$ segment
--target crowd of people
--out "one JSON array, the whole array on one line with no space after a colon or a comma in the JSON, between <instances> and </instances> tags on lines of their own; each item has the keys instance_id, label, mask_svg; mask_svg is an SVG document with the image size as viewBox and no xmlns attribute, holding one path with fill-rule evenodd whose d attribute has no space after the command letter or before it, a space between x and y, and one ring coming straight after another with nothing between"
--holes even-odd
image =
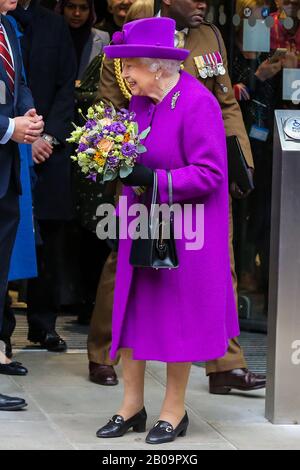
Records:
<instances>
[{"instance_id":1,"label":"crowd of people","mask_svg":"<svg viewBox=\"0 0 300 470\"><path fill-rule=\"evenodd\" d=\"M121 437L129 428L144 433L147 415L144 405L144 382L145 360L167 362L167 388L159 419L146 438L147 442L157 444L185 435L189 419L184 409L185 393L192 361L205 361L210 393L227 395L232 389L251 391L266 387L266 377L250 372L238 340L237 279L234 254L232 201L238 199L245 202L248 233L242 267L243 281L250 283L257 255L261 264L261 280L267 293L269 259L274 109L278 107L292 107L293 103L282 100L283 71L288 68L298 69L300 60L300 0L236 0L236 11L241 20L235 27L235 45L229 70L225 41L218 28L204 19L212 2L208 0L109 0L105 2L95 0L0 0L1 23L0 36L0 71L5 85L0 110L0 337L4 347L0 354L0 374L26 375L28 371L22 364L12 361L11 339L16 323L8 292L8 281L27 279L28 340L52 352L66 352L67 343L56 331L57 316L62 310L79 312L78 322L90 324L88 340L89 377L91 381L103 386L119 384L114 366L123 358L124 400L117 414L96 435L101 438ZM202 251L188 253L177 240L180 264L178 269L169 271L134 268L128 264L131 242L120 240L117 249L96 236L97 207L104 203L116 204L119 193L131 198L132 187L145 186L151 193L157 177L161 203L168 192L166 170L171 172L174 202L206 203L206 242ZM130 107L135 112L141 128L152 127L147 142L147 154L129 177L118 180L118 184L98 184L86 179L71 161L72 145L67 143L74 122L79 124L88 107L100 99L118 109ZM233 183L228 194L226 136L237 136L254 181L255 189L250 195ZM270 51L262 52L244 50L245 22L251 17L261 21L270 16ZM25 400L0 395L0 410L14 410L26 407ZM114 38L122 29L124 38L121 46ZM292 27L286 28L286 18L292 19Z\"/></svg>"}]
</instances>

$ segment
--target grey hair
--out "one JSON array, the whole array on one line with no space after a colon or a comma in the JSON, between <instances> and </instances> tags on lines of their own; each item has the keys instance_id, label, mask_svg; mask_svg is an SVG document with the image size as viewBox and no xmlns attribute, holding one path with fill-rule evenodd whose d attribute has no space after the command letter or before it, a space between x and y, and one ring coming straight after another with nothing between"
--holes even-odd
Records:
<instances>
[{"instance_id":1,"label":"grey hair","mask_svg":"<svg viewBox=\"0 0 300 470\"><path fill-rule=\"evenodd\" d=\"M161 69L171 75L174 75L175 73L180 71L181 63L181 61L168 59L161 59L145 58L141 58L140 61L148 66L150 71L155 73L156 72L160 69Z\"/></svg>"}]
</instances>

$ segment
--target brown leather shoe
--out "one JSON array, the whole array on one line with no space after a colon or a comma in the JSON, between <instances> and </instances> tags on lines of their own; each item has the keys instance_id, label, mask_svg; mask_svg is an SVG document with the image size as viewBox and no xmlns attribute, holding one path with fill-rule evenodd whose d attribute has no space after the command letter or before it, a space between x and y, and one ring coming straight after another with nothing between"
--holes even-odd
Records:
<instances>
[{"instance_id":1,"label":"brown leather shoe","mask_svg":"<svg viewBox=\"0 0 300 470\"><path fill-rule=\"evenodd\" d=\"M212 394L227 394L233 389L244 391L251 391L266 388L266 375L255 374L247 369L235 369L230 371L209 374L209 392Z\"/></svg>"},{"instance_id":2,"label":"brown leather shoe","mask_svg":"<svg viewBox=\"0 0 300 470\"><path fill-rule=\"evenodd\" d=\"M107 386L113 386L118 384L118 378L113 366L106 365L102 364L98 364L93 362L89 362L89 375L90 381L91 381L97 384Z\"/></svg>"}]
</instances>

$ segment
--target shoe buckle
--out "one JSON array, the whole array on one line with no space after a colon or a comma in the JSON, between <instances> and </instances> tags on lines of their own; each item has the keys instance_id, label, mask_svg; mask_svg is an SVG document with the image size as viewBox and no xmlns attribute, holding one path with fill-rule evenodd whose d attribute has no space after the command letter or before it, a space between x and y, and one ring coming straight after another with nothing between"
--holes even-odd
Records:
<instances>
[{"instance_id":1,"label":"shoe buckle","mask_svg":"<svg viewBox=\"0 0 300 470\"><path fill-rule=\"evenodd\" d=\"M166 432L170 433L170 432L174 431L173 430L172 426L167 426L166 428Z\"/></svg>"},{"instance_id":2,"label":"shoe buckle","mask_svg":"<svg viewBox=\"0 0 300 470\"><path fill-rule=\"evenodd\" d=\"M121 416L117 416L114 420L115 423L118 424L122 423L123 420Z\"/></svg>"}]
</instances>

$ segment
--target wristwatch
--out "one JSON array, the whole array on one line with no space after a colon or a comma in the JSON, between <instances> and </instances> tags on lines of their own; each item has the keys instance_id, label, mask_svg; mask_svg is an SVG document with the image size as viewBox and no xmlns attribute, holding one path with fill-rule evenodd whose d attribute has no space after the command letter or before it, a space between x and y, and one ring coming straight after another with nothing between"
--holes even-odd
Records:
<instances>
[{"instance_id":1,"label":"wristwatch","mask_svg":"<svg viewBox=\"0 0 300 470\"><path fill-rule=\"evenodd\" d=\"M59 143L56 138L48 134L42 134L42 138L51 145L53 146L55 145L59 145Z\"/></svg>"},{"instance_id":2,"label":"wristwatch","mask_svg":"<svg viewBox=\"0 0 300 470\"><path fill-rule=\"evenodd\" d=\"M53 145L53 139L54 141L53 137L47 134L42 134L42 138L51 145Z\"/></svg>"}]
</instances>

